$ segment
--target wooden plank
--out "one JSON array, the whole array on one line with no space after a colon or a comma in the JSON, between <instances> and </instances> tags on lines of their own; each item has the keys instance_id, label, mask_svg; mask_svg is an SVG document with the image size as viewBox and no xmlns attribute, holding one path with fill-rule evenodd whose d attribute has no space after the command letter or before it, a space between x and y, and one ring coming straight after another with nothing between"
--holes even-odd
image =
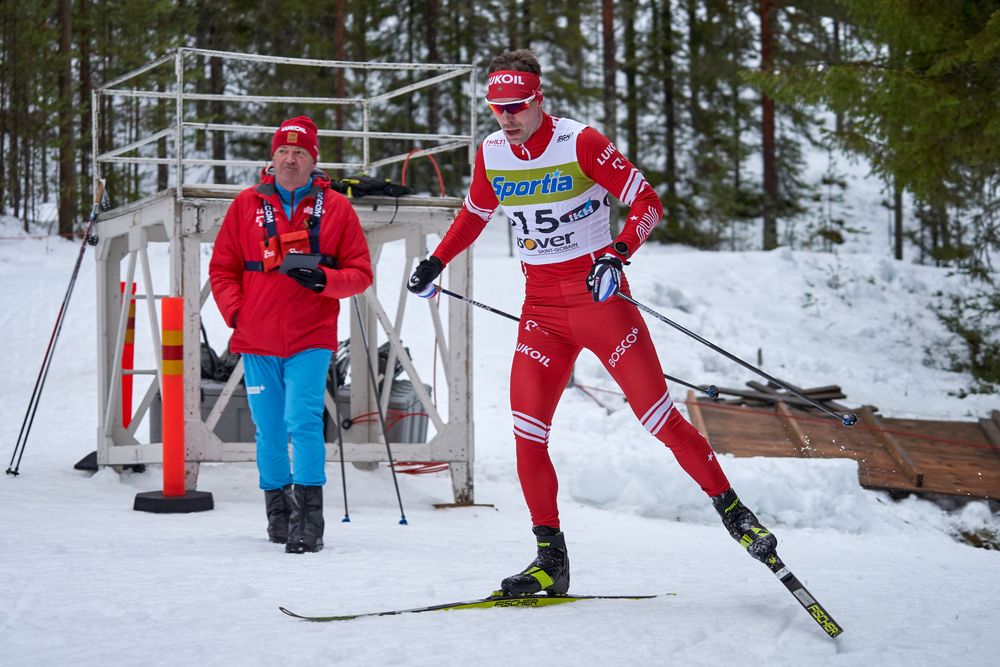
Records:
<instances>
[{"instance_id":1,"label":"wooden plank","mask_svg":"<svg viewBox=\"0 0 1000 667\"><path fill-rule=\"evenodd\" d=\"M979 419L979 423L985 435L988 442L1000 453L1000 427L994 419ZM995 410L994 412L994 416L998 414Z\"/></svg>"},{"instance_id":2,"label":"wooden plank","mask_svg":"<svg viewBox=\"0 0 1000 667\"><path fill-rule=\"evenodd\" d=\"M815 401L822 401L839 398L846 398L839 386L833 385L807 389L802 389L794 385L788 384L789 389ZM773 386L769 384L765 384L755 381L748 381L746 385L759 392L764 397L776 397L783 400L797 398L795 394L783 388Z\"/></svg>"},{"instance_id":3,"label":"wooden plank","mask_svg":"<svg viewBox=\"0 0 1000 667\"><path fill-rule=\"evenodd\" d=\"M838 385L828 385L824 386L809 388L801 392L810 397L831 394L837 394L839 398L846 398L846 396L843 392L842 388Z\"/></svg>"},{"instance_id":4,"label":"wooden plank","mask_svg":"<svg viewBox=\"0 0 1000 667\"><path fill-rule=\"evenodd\" d=\"M801 388L795 385L788 383L784 383L788 388L815 400L821 400L824 398L846 398L842 391L841 387L837 385L829 385L811 388ZM761 383L757 381L748 381L746 385L763 393L781 396L785 396L792 393L783 388Z\"/></svg>"},{"instance_id":5,"label":"wooden plank","mask_svg":"<svg viewBox=\"0 0 1000 667\"><path fill-rule=\"evenodd\" d=\"M966 498L984 498L1000 500L1000 451L988 441L979 421L935 421L879 417L871 413L876 429L861 425L849 430L833 420L819 419L788 409L805 437L791 436L783 416L773 409L744 406L734 406L700 400L697 405L703 424L710 424L712 445L717 452L738 456L801 457L806 455L799 448L789 445L790 439L802 441L808 438L808 453L814 458L849 458L857 461L859 482L866 488L919 493L949 494ZM916 474L901 464L893 455L893 449L882 443L881 435L887 435L909 459Z\"/></svg>"},{"instance_id":6,"label":"wooden plank","mask_svg":"<svg viewBox=\"0 0 1000 667\"><path fill-rule=\"evenodd\" d=\"M911 457L892 435L883 431L881 425L872 410L871 406L865 405L859 411L862 422L870 428L877 440L903 470L901 471L918 487L923 487L923 473L918 470Z\"/></svg>"},{"instance_id":7,"label":"wooden plank","mask_svg":"<svg viewBox=\"0 0 1000 667\"><path fill-rule=\"evenodd\" d=\"M720 406L715 403L699 400L698 406L702 420L710 431L710 438L713 449L721 453L728 453L738 456L755 456L790 457L801 456L796 449L788 446L788 434L777 414L769 409L756 409L745 406Z\"/></svg>"},{"instance_id":8,"label":"wooden plank","mask_svg":"<svg viewBox=\"0 0 1000 667\"><path fill-rule=\"evenodd\" d=\"M693 390L688 390L687 395L687 401L688 411L691 418L692 425L704 436L708 439L709 435L700 407Z\"/></svg>"},{"instance_id":9,"label":"wooden plank","mask_svg":"<svg viewBox=\"0 0 1000 667\"><path fill-rule=\"evenodd\" d=\"M814 455L808 439L802 431L793 417L789 408L783 401L777 401L776 406L778 411L786 428L792 436L792 443L803 456L811 458Z\"/></svg>"},{"instance_id":10,"label":"wooden plank","mask_svg":"<svg viewBox=\"0 0 1000 667\"><path fill-rule=\"evenodd\" d=\"M793 395L789 394L779 394L774 392L764 393L756 391L751 391L718 387L720 394L736 396L742 399L756 401L765 404L772 404L777 400L781 400L792 405L811 406L812 404ZM847 408L839 407L834 408L843 410ZM826 398L819 402L826 402Z\"/></svg>"},{"instance_id":11,"label":"wooden plank","mask_svg":"<svg viewBox=\"0 0 1000 667\"><path fill-rule=\"evenodd\" d=\"M764 384L760 382L751 380L746 383L746 385L764 394L774 395L778 395L778 389L769 385Z\"/></svg>"}]
</instances>

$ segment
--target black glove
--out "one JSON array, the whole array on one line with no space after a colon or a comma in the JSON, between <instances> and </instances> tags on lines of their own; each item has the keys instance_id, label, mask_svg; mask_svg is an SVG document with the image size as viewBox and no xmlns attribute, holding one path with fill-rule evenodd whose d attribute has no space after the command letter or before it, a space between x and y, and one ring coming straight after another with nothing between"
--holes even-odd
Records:
<instances>
[{"instance_id":1,"label":"black glove","mask_svg":"<svg viewBox=\"0 0 1000 667\"><path fill-rule=\"evenodd\" d=\"M408 281L408 290L424 298L428 298L434 295L437 290L433 283L436 278L440 275L444 268L443 264L437 257L433 255L419 263Z\"/></svg>"},{"instance_id":2,"label":"black glove","mask_svg":"<svg viewBox=\"0 0 1000 667\"><path fill-rule=\"evenodd\" d=\"M609 253L596 259L586 279L586 285L595 302L603 302L609 298L618 291L621 281L621 274L623 266L621 259Z\"/></svg>"},{"instance_id":3,"label":"black glove","mask_svg":"<svg viewBox=\"0 0 1000 667\"><path fill-rule=\"evenodd\" d=\"M326 285L326 276L324 271L320 268L307 268L301 267L291 269L286 273L289 277L295 280L304 287L314 292L319 293L323 291Z\"/></svg>"}]
</instances>

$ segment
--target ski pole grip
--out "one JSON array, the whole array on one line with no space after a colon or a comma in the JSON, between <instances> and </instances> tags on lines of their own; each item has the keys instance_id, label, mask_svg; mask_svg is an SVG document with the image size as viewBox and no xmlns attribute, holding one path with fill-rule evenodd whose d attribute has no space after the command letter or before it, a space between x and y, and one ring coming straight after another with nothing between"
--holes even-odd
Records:
<instances>
[{"instance_id":1,"label":"ski pole grip","mask_svg":"<svg viewBox=\"0 0 1000 667\"><path fill-rule=\"evenodd\" d=\"M104 195L105 189L105 179L98 179L93 202L95 206L100 204Z\"/></svg>"}]
</instances>

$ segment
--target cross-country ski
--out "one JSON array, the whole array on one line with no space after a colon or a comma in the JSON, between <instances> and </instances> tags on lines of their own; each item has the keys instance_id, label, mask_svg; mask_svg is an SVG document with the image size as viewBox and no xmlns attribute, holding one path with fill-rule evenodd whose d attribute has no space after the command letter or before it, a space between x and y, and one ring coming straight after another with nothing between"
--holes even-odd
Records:
<instances>
[{"instance_id":1,"label":"cross-country ski","mask_svg":"<svg viewBox=\"0 0 1000 667\"><path fill-rule=\"evenodd\" d=\"M474 609L503 608L538 608L590 600L645 600L673 594L640 595L504 595L502 591L496 591L488 597L466 601L437 604L422 607L394 610L351 614L312 616L295 613L283 607L278 607L281 612L291 617L314 622L323 622L349 620L366 617L396 615L437 611L450 611Z\"/></svg>"}]
</instances>

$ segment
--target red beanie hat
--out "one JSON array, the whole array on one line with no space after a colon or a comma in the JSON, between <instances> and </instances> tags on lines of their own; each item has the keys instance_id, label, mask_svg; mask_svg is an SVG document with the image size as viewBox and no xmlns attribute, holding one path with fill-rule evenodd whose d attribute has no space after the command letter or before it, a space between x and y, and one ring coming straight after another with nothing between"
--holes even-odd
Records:
<instances>
[{"instance_id":1,"label":"red beanie hat","mask_svg":"<svg viewBox=\"0 0 1000 667\"><path fill-rule=\"evenodd\" d=\"M278 148L284 145L291 145L300 147L308 151L314 159L318 161L318 138L316 124L307 116L299 116L284 121L275 133L272 140L271 151L272 157Z\"/></svg>"}]
</instances>

